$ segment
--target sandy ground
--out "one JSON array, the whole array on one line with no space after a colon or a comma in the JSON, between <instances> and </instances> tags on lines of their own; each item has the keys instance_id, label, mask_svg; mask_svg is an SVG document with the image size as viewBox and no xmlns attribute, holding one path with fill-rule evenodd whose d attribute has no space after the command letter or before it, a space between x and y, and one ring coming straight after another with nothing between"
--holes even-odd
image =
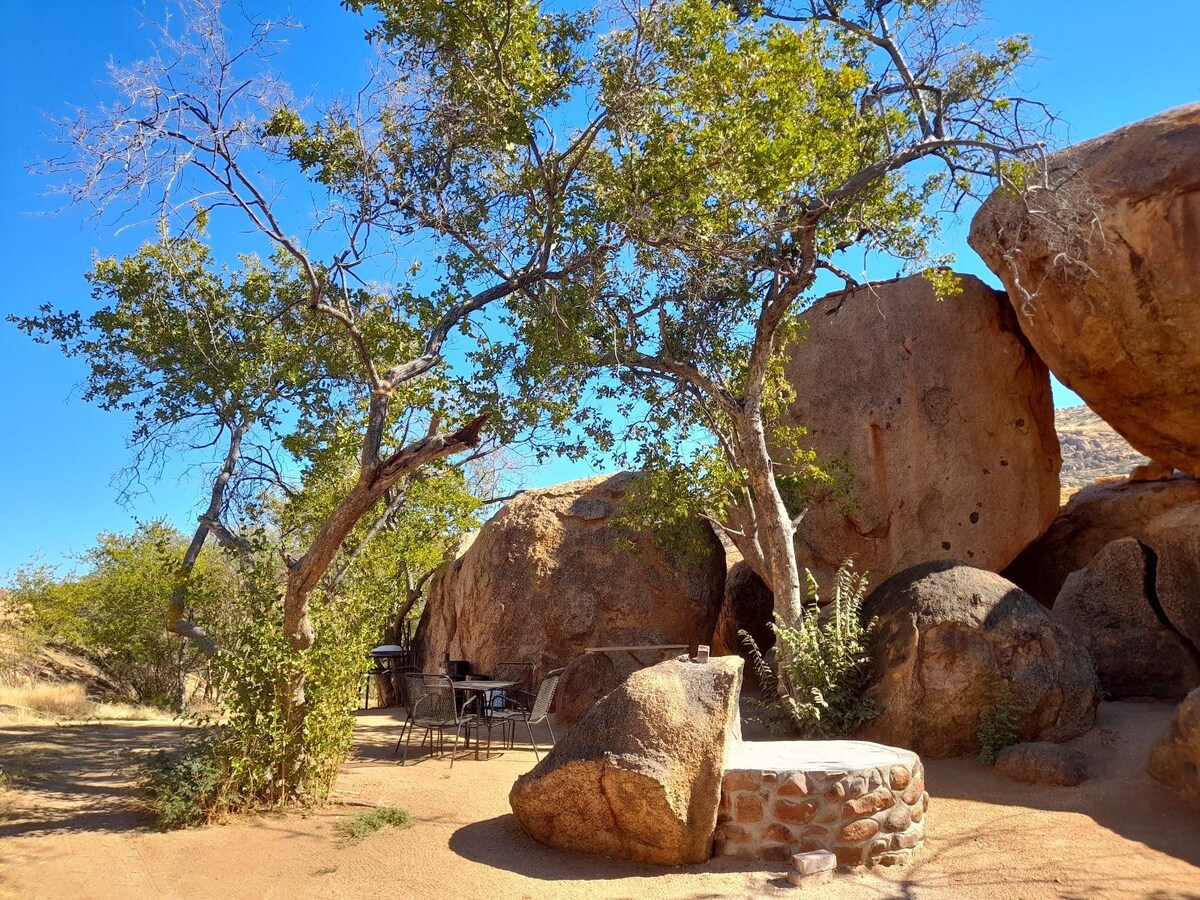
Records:
<instances>
[{"instance_id":1,"label":"sandy ground","mask_svg":"<svg viewBox=\"0 0 1200 900\"><path fill-rule=\"evenodd\" d=\"M138 807L128 778L130 757L177 740L179 731L168 722L0 728L0 757L18 774L19 789L7 793L0 825L0 895L24 898L447 898L695 898L798 896L782 879L782 871L765 865L722 864L666 869L550 850L521 834L508 811L507 792L516 775L534 765L532 751L521 746L493 759L459 758L451 771L445 758L423 758L402 768L390 757L396 724L385 711L362 714L356 752L337 785L343 801L402 806L417 819L412 829L382 831L353 846L342 845L332 831L336 821L361 810L341 804L307 815L273 815L205 829L168 833L154 831ZM973 761L927 761L927 779L932 799L927 843L919 859L903 869L840 876L833 885L810 893L823 898L1072 898L1134 897L1158 900L1200 900L1200 811L1192 810L1142 772L1148 744L1165 729L1171 709L1163 704L1116 703L1102 706L1097 727L1079 743L1089 752L1094 778L1079 788L1032 787L1010 783Z\"/></svg>"}]
</instances>

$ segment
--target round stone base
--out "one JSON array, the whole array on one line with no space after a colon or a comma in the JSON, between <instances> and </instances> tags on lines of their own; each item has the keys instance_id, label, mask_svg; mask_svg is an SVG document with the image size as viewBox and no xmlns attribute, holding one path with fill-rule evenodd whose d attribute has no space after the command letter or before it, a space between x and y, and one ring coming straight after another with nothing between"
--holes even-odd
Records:
<instances>
[{"instance_id":1,"label":"round stone base","mask_svg":"<svg viewBox=\"0 0 1200 900\"><path fill-rule=\"evenodd\" d=\"M916 753L874 743L855 741L769 741L732 744L726 760L715 840L715 855L784 863L794 854L819 850L833 851L840 867L904 863L922 843L928 802L922 765Z\"/></svg>"}]
</instances>

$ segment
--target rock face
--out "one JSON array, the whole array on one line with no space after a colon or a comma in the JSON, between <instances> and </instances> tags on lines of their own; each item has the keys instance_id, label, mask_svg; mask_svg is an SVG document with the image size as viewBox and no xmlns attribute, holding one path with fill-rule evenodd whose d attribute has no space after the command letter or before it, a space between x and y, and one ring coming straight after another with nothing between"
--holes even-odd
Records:
<instances>
[{"instance_id":1,"label":"rock face","mask_svg":"<svg viewBox=\"0 0 1200 900\"><path fill-rule=\"evenodd\" d=\"M636 476L627 473L581 480L521 494L487 522L463 554L431 578L429 598L415 638L419 663L428 671L436 669L446 656L470 661L476 671L486 673L499 661L527 661L535 664L535 681L591 646L710 643L722 599L725 567L722 547L708 526L698 521L689 526L677 551L659 548L649 532L631 532L614 522Z\"/></svg>"},{"instance_id":2,"label":"rock face","mask_svg":"<svg viewBox=\"0 0 1200 900\"><path fill-rule=\"evenodd\" d=\"M1166 733L1151 747L1147 769L1151 776L1168 785L1193 802L1200 804L1200 688L1191 692L1179 706Z\"/></svg>"},{"instance_id":3,"label":"rock face","mask_svg":"<svg viewBox=\"0 0 1200 900\"><path fill-rule=\"evenodd\" d=\"M1200 650L1200 501L1179 506L1162 514L1150 522L1146 530L1145 542L1152 550L1156 558L1156 571L1154 583L1158 602L1164 615L1171 624L1194 649Z\"/></svg>"},{"instance_id":4,"label":"rock face","mask_svg":"<svg viewBox=\"0 0 1200 900\"><path fill-rule=\"evenodd\" d=\"M984 203L972 223L969 242L1004 283L1015 306L1022 310L1021 327L1050 369L1142 453L1194 475L1200 471L1200 275L1200 103L1167 112L1068 149L1049 158L1052 180L1066 189L1034 197L1028 204L1011 194L995 194ZM1029 213L1063 206L1082 214L1082 224L1068 227L1069 239L1053 223L1066 221L1061 216ZM1032 299L1022 295L1021 285L1037 289Z\"/></svg>"},{"instance_id":5,"label":"rock face","mask_svg":"<svg viewBox=\"0 0 1200 900\"><path fill-rule=\"evenodd\" d=\"M702 664L684 660L669 661L638 671L602 700L531 771L520 776L509 794L510 804L521 827L535 839L550 846L666 865L703 862L710 857L727 746L741 738L737 714L743 662L735 657L721 657Z\"/></svg>"},{"instance_id":6,"label":"rock face","mask_svg":"<svg viewBox=\"0 0 1200 900\"><path fill-rule=\"evenodd\" d=\"M802 315L809 337L794 344L785 372L799 395L789 414L789 423L809 429L804 441L826 461L844 458L854 479L855 513L843 516L844 500L826 499L815 503L801 524L796 541L801 564L812 569L823 587L847 555L877 583L912 565L932 559L959 559L999 572L1052 522L1059 506L1059 453L1047 370L1023 339L1007 299L972 276L961 276L963 293L939 303L928 280L919 276L865 286L849 295L831 294Z\"/></svg>"},{"instance_id":7,"label":"rock face","mask_svg":"<svg viewBox=\"0 0 1200 900\"><path fill-rule=\"evenodd\" d=\"M1011 780L1035 784L1074 786L1080 784L1088 778L1086 755L1078 749L1047 742L1032 742L1011 746L1000 752L996 758L995 767L1000 774Z\"/></svg>"},{"instance_id":8,"label":"rock face","mask_svg":"<svg viewBox=\"0 0 1200 900\"><path fill-rule=\"evenodd\" d=\"M1185 641L1160 611L1156 610L1156 590L1152 581L1155 572L1147 563L1150 550L1133 538L1124 538L1107 544L1085 568L1069 575L1052 609L1051 618L1066 629L1090 653L1102 689L1110 698L1141 697L1180 698L1200 683L1200 675L1195 648Z\"/></svg>"},{"instance_id":9,"label":"rock face","mask_svg":"<svg viewBox=\"0 0 1200 900\"><path fill-rule=\"evenodd\" d=\"M738 632L743 629L752 636L760 649L764 653L774 645L774 633L770 627L774 606L773 593L737 551L731 551L727 559L729 564L725 585L724 599L713 636L712 651L714 655L746 655L746 649Z\"/></svg>"},{"instance_id":10,"label":"rock face","mask_svg":"<svg viewBox=\"0 0 1200 900\"><path fill-rule=\"evenodd\" d=\"M1091 729L1100 690L1088 655L1034 599L998 575L952 561L936 561L911 568L886 581L865 601L863 615L878 619L870 644L871 662L867 695L878 712L859 734L863 738L914 750L926 758L977 754L979 721L995 683L1008 683L1019 710L1018 739L1066 741Z\"/></svg>"},{"instance_id":11,"label":"rock face","mask_svg":"<svg viewBox=\"0 0 1200 900\"><path fill-rule=\"evenodd\" d=\"M599 700L626 680L632 673L680 655L680 650L636 649L584 653L574 658L567 665L561 676L555 696L555 723L569 728L581 719Z\"/></svg>"},{"instance_id":12,"label":"rock face","mask_svg":"<svg viewBox=\"0 0 1200 900\"><path fill-rule=\"evenodd\" d=\"M1200 480L1181 476L1165 482L1118 482L1099 484L1084 488L1072 497L1043 535L1022 552L1003 574L1048 607L1052 606L1068 575L1086 566L1106 544L1125 537L1133 537L1145 542L1149 523L1165 512L1178 506L1200 500Z\"/></svg>"}]
</instances>

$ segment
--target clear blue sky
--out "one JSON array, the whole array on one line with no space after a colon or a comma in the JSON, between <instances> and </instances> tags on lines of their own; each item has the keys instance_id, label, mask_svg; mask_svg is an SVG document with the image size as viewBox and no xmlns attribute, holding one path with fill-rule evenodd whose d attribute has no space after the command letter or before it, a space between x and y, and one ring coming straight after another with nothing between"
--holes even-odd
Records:
<instances>
[{"instance_id":1,"label":"clear blue sky","mask_svg":"<svg viewBox=\"0 0 1200 900\"><path fill-rule=\"evenodd\" d=\"M3 312L29 313L43 302L89 309L85 274L94 251L107 255L128 251L148 235L141 233L117 235L68 209L55 216L35 215L56 205L42 195L46 184L25 172L27 164L50 152L45 114L65 114L69 105L94 103L108 58L129 61L144 55L148 36L134 0L0 0L0 101L4 131L0 146L0 258L7 280ZM121 416L99 411L78 399L83 364L64 359L55 348L36 346L7 323L0 323L0 497L0 575L38 554L52 564L87 546L99 531L128 529L136 519L163 516L184 528L191 527L200 488L180 459L129 508L118 507L111 477L129 460L124 441L128 424ZM1025 75L1025 91L1047 102L1070 123L1069 140L1081 140L1200 97L1200 65L1195 48L1196 0L1159 0L1142 10L1122 0L981 0L996 33L1032 33L1039 58ZM282 66L299 94L357 82L365 54L361 19L343 11L335 0L310 0L292 5L266 0L247 0L247 8L274 16L290 11L309 27L292 38ZM959 257L957 267L997 282L961 241L967 223L950 240ZM550 483L585 472L561 463L536 473L536 482ZM1055 398L1061 406L1079 401L1058 385ZM152 18L163 8L157 0L143 7Z\"/></svg>"}]
</instances>

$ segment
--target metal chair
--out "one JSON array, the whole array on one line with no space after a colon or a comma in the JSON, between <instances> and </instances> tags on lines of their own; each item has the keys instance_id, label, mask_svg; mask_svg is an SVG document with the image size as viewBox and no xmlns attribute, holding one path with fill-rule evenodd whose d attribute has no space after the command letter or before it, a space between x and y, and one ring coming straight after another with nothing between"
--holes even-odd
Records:
<instances>
[{"instance_id":1,"label":"metal chair","mask_svg":"<svg viewBox=\"0 0 1200 900\"><path fill-rule=\"evenodd\" d=\"M455 701L454 683L447 675L424 675L420 677L421 695L415 697L410 712L408 736L401 765L406 762L413 727L419 725L426 730L422 743L429 737L432 746L432 733L437 730L439 749L443 743L445 730L452 725L455 729L455 741L451 756L451 769L454 763L460 737L466 732L468 739L470 731L479 727L481 718L473 713L467 712L467 708L474 702L474 698L465 703L461 711ZM414 678L410 683L410 688L415 688L416 683Z\"/></svg>"},{"instance_id":2,"label":"metal chair","mask_svg":"<svg viewBox=\"0 0 1200 900\"><path fill-rule=\"evenodd\" d=\"M547 673L539 686L536 696L523 692L514 692L519 695L524 694L523 698L508 698L509 705L504 709L493 712L493 716L507 721L512 725L515 733L515 722L522 721L526 724L532 746L535 753L535 759L540 760L539 748L532 732L532 724L539 724L545 722L550 733L552 748L556 740L549 716L557 686L564 669L560 668Z\"/></svg>"},{"instance_id":3,"label":"metal chair","mask_svg":"<svg viewBox=\"0 0 1200 900\"><path fill-rule=\"evenodd\" d=\"M405 710L405 719L402 725L399 738L393 752L393 757L399 752L401 744L405 739L406 729L410 740L414 719L414 707L419 700L427 694L425 686L425 675L419 672L404 673L402 691L402 705Z\"/></svg>"}]
</instances>

